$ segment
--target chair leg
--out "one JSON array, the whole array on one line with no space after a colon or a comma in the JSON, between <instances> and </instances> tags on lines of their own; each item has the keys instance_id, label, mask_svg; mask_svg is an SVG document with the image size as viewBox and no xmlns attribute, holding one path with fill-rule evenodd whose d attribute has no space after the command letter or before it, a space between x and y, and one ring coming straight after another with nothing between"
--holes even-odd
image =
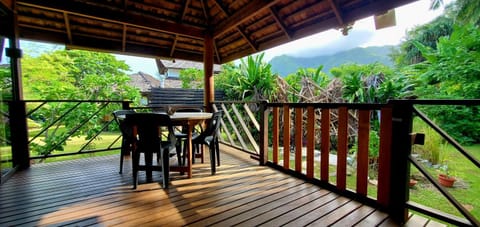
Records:
<instances>
[{"instance_id":1,"label":"chair leg","mask_svg":"<svg viewBox=\"0 0 480 227\"><path fill-rule=\"evenodd\" d=\"M201 148L200 153L201 162L203 165L204 161L204 145L199 145L201 146L200 150Z\"/></svg>"},{"instance_id":2,"label":"chair leg","mask_svg":"<svg viewBox=\"0 0 480 227\"><path fill-rule=\"evenodd\" d=\"M163 188L168 189L169 185L169 149L165 149L162 151L162 174Z\"/></svg>"},{"instance_id":3,"label":"chair leg","mask_svg":"<svg viewBox=\"0 0 480 227\"><path fill-rule=\"evenodd\" d=\"M217 162L217 166L220 166L220 152L218 138L216 138L215 141L215 146Z\"/></svg>"},{"instance_id":4,"label":"chair leg","mask_svg":"<svg viewBox=\"0 0 480 227\"><path fill-rule=\"evenodd\" d=\"M122 143L120 151L120 165L119 172L121 175L123 171L123 167L124 157L127 151L127 146L128 146L127 142L123 139L122 138Z\"/></svg>"},{"instance_id":5,"label":"chair leg","mask_svg":"<svg viewBox=\"0 0 480 227\"><path fill-rule=\"evenodd\" d=\"M211 174L214 175L215 175L216 171L216 166L215 159L216 161L215 154L215 145L212 140L209 146L210 159L211 169Z\"/></svg>"},{"instance_id":6,"label":"chair leg","mask_svg":"<svg viewBox=\"0 0 480 227\"><path fill-rule=\"evenodd\" d=\"M183 166L183 159L181 154L182 150L181 140L179 140L176 145L176 149L178 164L179 166Z\"/></svg>"},{"instance_id":7,"label":"chair leg","mask_svg":"<svg viewBox=\"0 0 480 227\"><path fill-rule=\"evenodd\" d=\"M137 188L138 180L138 173L140 154L137 152L132 152L132 163L133 181L133 189L135 189Z\"/></svg>"}]
</instances>

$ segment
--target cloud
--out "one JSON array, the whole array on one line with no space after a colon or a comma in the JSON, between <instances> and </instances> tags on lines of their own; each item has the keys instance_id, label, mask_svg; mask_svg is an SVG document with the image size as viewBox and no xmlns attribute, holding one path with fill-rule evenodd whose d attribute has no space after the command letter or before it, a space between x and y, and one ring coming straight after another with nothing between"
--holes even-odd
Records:
<instances>
[{"instance_id":1,"label":"cloud","mask_svg":"<svg viewBox=\"0 0 480 227\"><path fill-rule=\"evenodd\" d=\"M348 36L338 35L337 38L331 41L322 43L322 38L315 39L311 42L311 46L303 49L297 49L296 51L291 53L291 55L299 57L310 57L324 55L330 55L342 51L351 49L362 45L363 44L368 42L374 36L373 32L365 30L351 30ZM339 33L341 31L336 31Z\"/></svg>"}]
</instances>

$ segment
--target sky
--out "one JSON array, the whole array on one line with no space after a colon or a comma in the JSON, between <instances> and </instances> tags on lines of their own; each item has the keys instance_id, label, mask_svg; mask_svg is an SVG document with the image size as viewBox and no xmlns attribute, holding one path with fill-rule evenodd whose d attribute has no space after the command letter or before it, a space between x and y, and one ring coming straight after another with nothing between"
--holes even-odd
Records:
<instances>
[{"instance_id":1,"label":"sky","mask_svg":"<svg viewBox=\"0 0 480 227\"><path fill-rule=\"evenodd\" d=\"M283 55L309 57L332 54L357 47L362 47L392 45L398 45L405 37L406 32L416 26L428 23L443 13L443 9L434 10L430 10L430 0L420 0L415 2L395 9L396 21L396 26L377 30L375 28L373 16L355 22L355 23L347 36L343 36L341 31L333 29L304 38L264 51L265 53L264 60L269 62L273 57ZM136 72L141 71L155 76L158 75L155 63L153 59L116 55L118 60L124 60L131 66L131 72ZM445 5L454 0L444 0Z\"/></svg>"}]
</instances>

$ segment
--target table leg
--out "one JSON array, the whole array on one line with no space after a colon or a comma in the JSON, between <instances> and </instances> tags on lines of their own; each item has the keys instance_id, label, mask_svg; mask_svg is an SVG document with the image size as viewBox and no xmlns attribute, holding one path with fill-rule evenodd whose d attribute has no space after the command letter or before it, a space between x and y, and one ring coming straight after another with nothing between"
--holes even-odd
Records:
<instances>
[{"instance_id":1,"label":"table leg","mask_svg":"<svg viewBox=\"0 0 480 227\"><path fill-rule=\"evenodd\" d=\"M187 155L187 162L188 160L187 167L188 169L187 174L188 178L191 178L192 176L192 145L192 132L194 124L193 123L193 126L191 122L188 123L187 138L187 144L186 142L187 149L186 147Z\"/></svg>"}]
</instances>

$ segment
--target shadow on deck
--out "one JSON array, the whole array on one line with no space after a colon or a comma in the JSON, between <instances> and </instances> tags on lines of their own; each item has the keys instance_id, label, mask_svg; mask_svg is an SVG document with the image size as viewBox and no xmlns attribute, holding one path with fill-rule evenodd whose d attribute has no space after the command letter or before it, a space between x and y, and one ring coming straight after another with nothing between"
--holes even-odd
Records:
<instances>
[{"instance_id":1,"label":"shadow on deck","mask_svg":"<svg viewBox=\"0 0 480 227\"><path fill-rule=\"evenodd\" d=\"M210 175L209 164L194 164L192 180L173 172L170 188L166 190L162 189L158 174L154 176L154 183L146 183L144 175L139 177L139 187L132 191L132 184L130 163L126 162L123 175L118 173L119 156L111 156L35 165L30 169L16 174L0 188L0 226L62 226L66 225L79 226L95 225L104 226L187 226L230 226L234 225L245 226L302 226L306 225L321 226L333 225L340 226L397 226L389 218L387 214L298 179L260 165L245 154L222 145L221 164L214 176ZM438 224L414 215L410 220L417 226Z\"/></svg>"}]
</instances>

